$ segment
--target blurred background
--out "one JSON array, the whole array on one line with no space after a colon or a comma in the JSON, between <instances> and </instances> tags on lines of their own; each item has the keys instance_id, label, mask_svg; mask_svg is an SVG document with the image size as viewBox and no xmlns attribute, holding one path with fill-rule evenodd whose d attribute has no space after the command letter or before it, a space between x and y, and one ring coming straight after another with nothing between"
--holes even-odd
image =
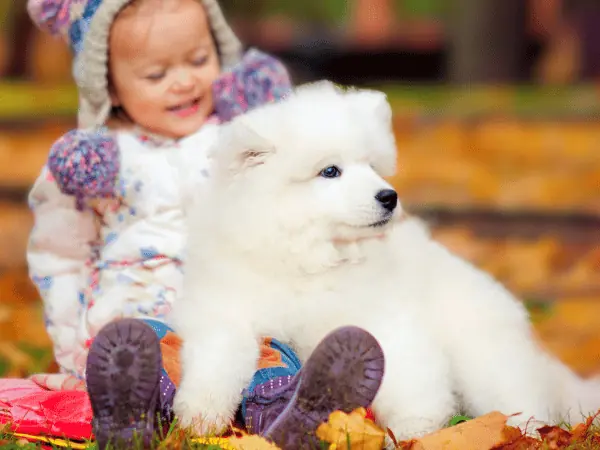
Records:
<instances>
[{"instance_id":1,"label":"blurred background","mask_svg":"<svg viewBox=\"0 0 600 450\"><path fill-rule=\"evenodd\" d=\"M541 340L563 360L583 374L600 373L600 122L600 0L220 0L242 41L279 56L287 63L297 83L325 77L344 84L371 86L386 91L394 109L400 172L392 180L408 210L429 220L437 237L455 251L505 282L530 308ZM71 76L70 55L63 43L39 33L28 20L25 0L0 0L0 376L20 376L40 370L53 370L48 338L44 331L38 295L26 276L25 243L33 222L26 205L27 192L46 159L51 143L74 124L77 99Z\"/></svg>"}]
</instances>

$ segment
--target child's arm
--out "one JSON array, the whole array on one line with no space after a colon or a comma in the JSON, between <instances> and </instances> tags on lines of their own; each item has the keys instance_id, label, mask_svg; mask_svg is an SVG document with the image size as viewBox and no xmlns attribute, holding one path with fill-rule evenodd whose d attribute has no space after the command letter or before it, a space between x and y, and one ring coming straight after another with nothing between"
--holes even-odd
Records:
<instances>
[{"instance_id":1,"label":"child's arm","mask_svg":"<svg viewBox=\"0 0 600 450\"><path fill-rule=\"evenodd\" d=\"M51 150L48 163L42 170L29 195L29 204L34 217L34 226L30 235L27 253L30 277L37 286L43 301L47 331L53 343L55 356L62 372L77 374L81 372L81 363L76 357L83 352L84 344L78 336L78 328L83 307L82 292L86 284L86 263L92 255L92 246L99 237L96 218L93 210L84 206L94 192L106 197L110 192L110 185L116 163L110 161L102 167L108 158L117 157L116 151L103 136L98 147L92 148L91 141L99 138L97 134L78 130L70 132L58 140Z\"/></svg>"}]
</instances>

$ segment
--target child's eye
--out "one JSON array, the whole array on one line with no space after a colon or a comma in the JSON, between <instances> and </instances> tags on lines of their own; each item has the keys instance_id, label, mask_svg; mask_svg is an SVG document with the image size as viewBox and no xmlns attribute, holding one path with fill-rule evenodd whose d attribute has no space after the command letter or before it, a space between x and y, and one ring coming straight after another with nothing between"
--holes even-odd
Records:
<instances>
[{"instance_id":1,"label":"child's eye","mask_svg":"<svg viewBox=\"0 0 600 450\"><path fill-rule=\"evenodd\" d=\"M192 62L193 65L199 66L204 65L207 61L208 57L207 56L203 56L201 57L195 58Z\"/></svg>"},{"instance_id":2,"label":"child's eye","mask_svg":"<svg viewBox=\"0 0 600 450\"><path fill-rule=\"evenodd\" d=\"M164 70L160 72L157 72L149 74L145 77L147 79L151 81L159 81L164 78L165 74Z\"/></svg>"}]
</instances>

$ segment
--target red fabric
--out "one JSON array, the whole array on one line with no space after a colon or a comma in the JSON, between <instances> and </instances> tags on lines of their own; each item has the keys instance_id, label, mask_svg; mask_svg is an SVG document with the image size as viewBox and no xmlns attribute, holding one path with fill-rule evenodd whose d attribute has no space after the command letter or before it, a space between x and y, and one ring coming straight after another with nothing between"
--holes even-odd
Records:
<instances>
[{"instance_id":1,"label":"red fabric","mask_svg":"<svg viewBox=\"0 0 600 450\"><path fill-rule=\"evenodd\" d=\"M47 391L29 379L0 379L0 424L10 424L13 432L64 438L72 440L88 440L92 438L92 410L86 391Z\"/></svg>"}]
</instances>

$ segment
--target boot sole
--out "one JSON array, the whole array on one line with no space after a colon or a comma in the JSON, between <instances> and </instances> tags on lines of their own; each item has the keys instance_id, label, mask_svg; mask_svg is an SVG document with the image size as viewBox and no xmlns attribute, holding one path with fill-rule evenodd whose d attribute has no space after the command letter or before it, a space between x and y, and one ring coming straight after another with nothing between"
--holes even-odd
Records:
<instances>
[{"instance_id":1,"label":"boot sole","mask_svg":"<svg viewBox=\"0 0 600 450\"><path fill-rule=\"evenodd\" d=\"M141 441L147 446L153 437L155 414L157 408L162 362L159 339L151 327L142 321L134 319L123 319L106 325L99 333L93 342L87 359L86 376L87 387L93 412L94 432L99 449L104 449L110 443L112 447L130 446L132 442Z\"/></svg>"},{"instance_id":2,"label":"boot sole","mask_svg":"<svg viewBox=\"0 0 600 450\"><path fill-rule=\"evenodd\" d=\"M338 410L349 413L358 408L371 406L381 384L385 365L383 352L376 339L369 333L357 327L348 326L336 330L328 335L317 347L301 371L298 387L288 406L265 433L265 437L284 450L321 448L319 439L314 435L319 425L327 421L331 413Z\"/></svg>"}]
</instances>

